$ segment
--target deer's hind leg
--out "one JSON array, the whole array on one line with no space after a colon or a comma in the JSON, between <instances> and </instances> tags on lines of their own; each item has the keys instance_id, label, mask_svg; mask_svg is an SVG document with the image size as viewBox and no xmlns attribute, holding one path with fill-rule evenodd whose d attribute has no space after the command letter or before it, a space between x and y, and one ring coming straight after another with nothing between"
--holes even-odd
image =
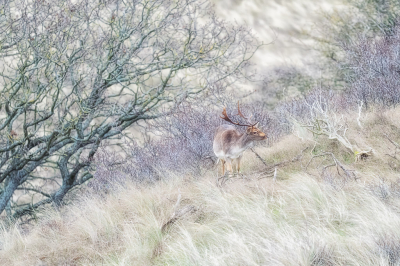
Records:
<instances>
[{"instance_id":1,"label":"deer's hind leg","mask_svg":"<svg viewBox=\"0 0 400 266\"><path fill-rule=\"evenodd\" d=\"M240 174L240 165L242 157L243 156L238 156L240 157L236 158L236 169L238 174Z\"/></svg>"},{"instance_id":2,"label":"deer's hind leg","mask_svg":"<svg viewBox=\"0 0 400 266\"><path fill-rule=\"evenodd\" d=\"M225 182L224 181L226 177L225 174L225 165L226 161L223 159L218 159L221 161L222 169L222 173L221 178L220 176L217 180L217 184L218 186L222 186Z\"/></svg>"},{"instance_id":3,"label":"deer's hind leg","mask_svg":"<svg viewBox=\"0 0 400 266\"><path fill-rule=\"evenodd\" d=\"M226 163L224 159L220 159L222 167L222 176L226 175L225 174L225 163Z\"/></svg>"}]
</instances>

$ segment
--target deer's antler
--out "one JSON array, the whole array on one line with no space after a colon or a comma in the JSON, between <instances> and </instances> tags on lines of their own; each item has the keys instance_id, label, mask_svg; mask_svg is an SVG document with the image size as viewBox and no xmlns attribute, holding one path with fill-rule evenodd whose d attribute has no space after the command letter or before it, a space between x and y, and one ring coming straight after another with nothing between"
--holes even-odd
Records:
<instances>
[{"instance_id":1,"label":"deer's antler","mask_svg":"<svg viewBox=\"0 0 400 266\"><path fill-rule=\"evenodd\" d=\"M224 107L221 118L225 120L226 121L239 126L251 126L251 125L236 123L238 122L233 122L228 116L226 110L226 108Z\"/></svg>"},{"instance_id":2,"label":"deer's antler","mask_svg":"<svg viewBox=\"0 0 400 266\"><path fill-rule=\"evenodd\" d=\"M245 117L241 111L240 108L240 104L238 100L238 113L237 115L241 116L243 118L251 125L248 125L252 127L254 126L258 123L259 122L257 122L253 124L250 122L250 117L251 119L252 115L249 117Z\"/></svg>"},{"instance_id":3,"label":"deer's antler","mask_svg":"<svg viewBox=\"0 0 400 266\"><path fill-rule=\"evenodd\" d=\"M245 117L242 113L240 109L240 104L238 100L238 114L236 115L238 115L247 120L249 119Z\"/></svg>"},{"instance_id":4,"label":"deer's antler","mask_svg":"<svg viewBox=\"0 0 400 266\"><path fill-rule=\"evenodd\" d=\"M233 122L228 116L226 110L225 106L221 118L225 120L226 121L239 126L244 126L253 127L259 122L257 122L253 124L249 121L249 119L244 116L240 110L239 101L238 104L238 114L236 114L240 116L245 119L250 124L241 124L237 122Z\"/></svg>"}]
</instances>

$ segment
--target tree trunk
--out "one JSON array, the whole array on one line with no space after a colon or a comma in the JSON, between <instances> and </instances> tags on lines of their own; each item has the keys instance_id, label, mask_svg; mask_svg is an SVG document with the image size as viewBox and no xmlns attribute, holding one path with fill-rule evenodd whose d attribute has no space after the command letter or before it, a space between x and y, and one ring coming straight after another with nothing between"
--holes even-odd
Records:
<instances>
[{"instance_id":1,"label":"tree trunk","mask_svg":"<svg viewBox=\"0 0 400 266\"><path fill-rule=\"evenodd\" d=\"M26 176L26 171L22 170L20 170L14 174L10 175L10 179L8 181L4 191L3 192L0 196L0 214L4 211L8 204L14 192L20 184L22 179Z\"/></svg>"}]
</instances>

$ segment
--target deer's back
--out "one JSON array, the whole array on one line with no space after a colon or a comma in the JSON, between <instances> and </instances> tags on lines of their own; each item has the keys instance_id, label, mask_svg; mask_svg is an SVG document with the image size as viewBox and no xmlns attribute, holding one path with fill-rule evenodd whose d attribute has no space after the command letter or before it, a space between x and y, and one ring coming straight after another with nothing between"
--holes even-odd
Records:
<instances>
[{"instance_id":1,"label":"deer's back","mask_svg":"<svg viewBox=\"0 0 400 266\"><path fill-rule=\"evenodd\" d=\"M235 127L230 125L222 125L218 127L214 136L213 148L215 155L219 158L223 158L228 157L237 158L242 153L240 145L238 143L242 135L241 133L237 131Z\"/></svg>"}]
</instances>

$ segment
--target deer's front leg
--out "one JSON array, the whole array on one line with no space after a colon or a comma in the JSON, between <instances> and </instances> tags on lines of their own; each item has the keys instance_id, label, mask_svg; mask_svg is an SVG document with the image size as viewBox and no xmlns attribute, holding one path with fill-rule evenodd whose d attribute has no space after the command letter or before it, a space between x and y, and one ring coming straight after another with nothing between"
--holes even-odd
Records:
<instances>
[{"instance_id":1,"label":"deer's front leg","mask_svg":"<svg viewBox=\"0 0 400 266\"><path fill-rule=\"evenodd\" d=\"M237 163L237 172L239 175L240 171L240 165L242 156L240 156L236 159Z\"/></svg>"},{"instance_id":2,"label":"deer's front leg","mask_svg":"<svg viewBox=\"0 0 400 266\"><path fill-rule=\"evenodd\" d=\"M225 174L225 160L221 159L220 158L222 165L222 176L226 175Z\"/></svg>"},{"instance_id":3,"label":"deer's front leg","mask_svg":"<svg viewBox=\"0 0 400 266\"><path fill-rule=\"evenodd\" d=\"M227 166L227 171L231 173L233 173L232 164L232 159L228 159L226 160Z\"/></svg>"}]
</instances>

